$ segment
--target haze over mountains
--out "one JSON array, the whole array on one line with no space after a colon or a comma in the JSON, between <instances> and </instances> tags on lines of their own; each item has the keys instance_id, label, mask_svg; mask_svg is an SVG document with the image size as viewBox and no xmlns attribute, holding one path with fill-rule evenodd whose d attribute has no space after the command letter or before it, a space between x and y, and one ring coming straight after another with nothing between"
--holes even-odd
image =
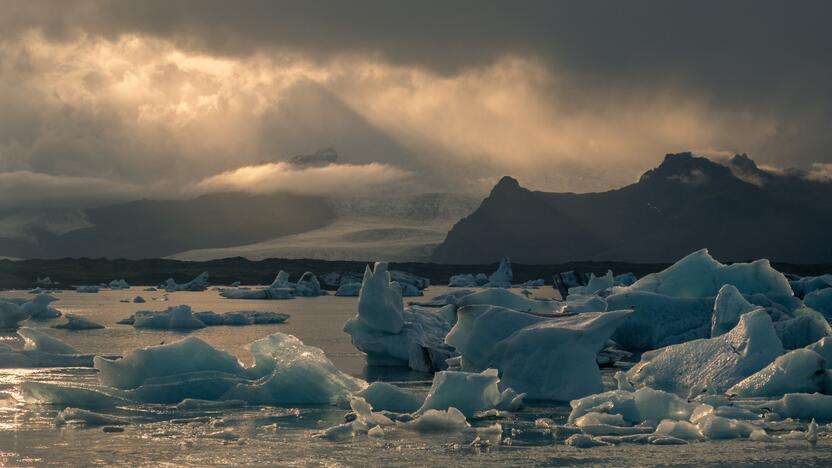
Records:
<instances>
[{"instance_id":1,"label":"haze over mountains","mask_svg":"<svg viewBox=\"0 0 832 468\"><path fill-rule=\"evenodd\" d=\"M0 256L23 258L97 257L134 259L164 257L186 260L207 260L239 256L255 260L273 258L344 260L434 261L439 263L478 264L491 263L508 254L517 263L542 264L589 260L635 262L670 262L705 246L720 260L729 261L764 257L784 263L832 263L832 184L812 172L763 170L744 154L720 163L688 153L668 154L659 166L644 173L638 182L619 189L596 193L554 193L526 190L512 177L504 177L481 203L476 196L448 193L387 193L349 196L309 196L286 193L259 194L215 193L188 200L141 200L84 210L85 226L60 233L34 229L28 237L0 237ZM334 150L325 150L293 158L292 165L324 167L338 159Z\"/></svg>"},{"instance_id":2,"label":"haze over mountains","mask_svg":"<svg viewBox=\"0 0 832 468\"><path fill-rule=\"evenodd\" d=\"M766 258L783 262L806 263L832 263L832 184L799 171L778 172L762 170L746 155L737 155L724 165L689 153L667 154L661 165L643 174L638 182L622 188L600 193L551 193L526 190L514 178L504 177L475 212L455 225L432 256L432 261L448 263L484 263L506 255L520 263L556 263L577 260L609 260L643 262L673 261L706 246L716 258L726 261Z\"/></svg>"}]
</instances>

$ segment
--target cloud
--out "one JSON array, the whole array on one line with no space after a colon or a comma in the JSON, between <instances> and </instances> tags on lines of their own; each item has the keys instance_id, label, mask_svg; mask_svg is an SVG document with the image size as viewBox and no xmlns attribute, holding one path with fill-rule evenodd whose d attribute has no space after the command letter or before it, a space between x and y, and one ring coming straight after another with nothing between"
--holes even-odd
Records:
<instances>
[{"instance_id":1,"label":"cloud","mask_svg":"<svg viewBox=\"0 0 832 468\"><path fill-rule=\"evenodd\" d=\"M132 184L91 177L60 176L24 171L0 172L0 210L23 207L52 208L95 205L103 203L113 203L132 199L152 191L150 187L142 188Z\"/></svg>"},{"instance_id":2,"label":"cloud","mask_svg":"<svg viewBox=\"0 0 832 468\"><path fill-rule=\"evenodd\" d=\"M234 187L233 174L245 167L303 191L332 192L324 183L292 184L280 162L330 145L340 153L341 173L376 167L370 175L391 176L379 167L406 172L407 189L486 192L502 175L514 175L533 189L582 192L609 189L629 183L668 152L691 150L724 156L745 151L761 163L781 167L831 163L832 62L825 60L832 38L827 32L829 2L810 2L788 9L779 2L667 4L652 2L494 2L485 7L478 1L404 3L383 1L331 2L220 1L50 2L33 1L0 3L0 173L39 174L67 184L35 196L11 198L18 207L48 203L99 203L131 196L180 197L198 193L210 179L218 187ZM68 182L86 180L94 189ZM342 188L354 187L344 177Z\"/></svg>"},{"instance_id":3,"label":"cloud","mask_svg":"<svg viewBox=\"0 0 832 468\"><path fill-rule=\"evenodd\" d=\"M311 195L334 195L355 194L405 181L411 175L406 171L386 164L374 163L360 165L342 164L331 164L319 167L300 167L283 162L246 166L209 177L195 184L195 191L204 193L236 191L256 193L288 192Z\"/></svg>"}]
</instances>

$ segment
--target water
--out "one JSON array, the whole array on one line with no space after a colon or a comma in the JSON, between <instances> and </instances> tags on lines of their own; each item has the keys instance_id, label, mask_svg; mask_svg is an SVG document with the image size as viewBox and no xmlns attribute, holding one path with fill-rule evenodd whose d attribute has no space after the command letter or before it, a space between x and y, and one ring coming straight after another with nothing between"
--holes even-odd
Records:
<instances>
[{"instance_id":1,"label":"water","mask_svg":"<svg viewBox=\"0 0 832 468\"><path fill-rule=\"evenodd\" d=\"M661 465L720 466L832 466L832 441L824 436L814 450L803 440L768 444L743 441L712 441L680 446L625 445L584 450L565 446L549 432L534 425L535 419L545 417L563 424L569 412L569 405L533 402L522 412L498 419L471 421L475 428L501 422L504 434L490 439L491 448L475 448L468 445L477 435L474 430L454 434L422 435L403 430L389 431L383 440L361 436L349 442L336 443L312 437L327 427L343 422L344 410L330 407L302 408L250 407L243 409L177 411L164 405L144 405L117 409L109 414L131 421L122 432L108 433L97 427L56 426L54 421L59 408L22 404L18 385L25 381L44 381L62 383L97 382L94 369L0 369L0 466L73 466L106 465L154 466L168 465L313 466L466 466L499 465L536 466L570 465L653 466ZM102 290L99 294L55 293L61 300L52 304L62 312L80 314L108 327L101 330L71 331L48 329L48 333L87 353L122 353L136 347L172 342L186 334L177 332L141 330L115 323L138 310L158 310L185 303L196 311L209 310L220 312L239 310L277 311L292 315L287 324L205 328L189 333L250 363L251 359L243 346L276 331L295 335L310 345L321 347L339 369L365 379L390 381L424 395L432 376L403 369L366 367L363 355L354 348L341 330L344 322L355 314L356 299L331 296L280 301L225 300L216 291L165 293L132 288L128 291ZM148 302L144 304L118 302L141 294ZM432 287L426 297L446 292L448 288ZM537 290L539 298L555 295L550 288ZM0 296L25 297L25 292L2 292ZM33 323L44 328L62 319ZM0 339L14 340L14 333L5 333ZM500 443L509 436L512 440L511 446ZM604 374L609 386L611 375Z\"/></svg>"}]
</instances>

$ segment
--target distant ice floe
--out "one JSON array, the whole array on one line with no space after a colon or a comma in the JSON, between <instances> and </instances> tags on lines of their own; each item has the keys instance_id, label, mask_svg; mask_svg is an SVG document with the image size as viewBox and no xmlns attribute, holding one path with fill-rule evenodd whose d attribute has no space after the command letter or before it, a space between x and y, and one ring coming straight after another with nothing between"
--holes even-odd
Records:
<instances>
[{"instance_id":1,"label":"distant ice floe","mask_svg":"<svg viewBox=\"0 0 832 468\"><path fill-rule=\"evenodd\" d=\"M239 288L226 288L220 290L220 296L230 299L252 299L261 300L292 299L296 297L315 297L327 294L322 289L318 279L312 272L305 272L300 278L296 284L289 281L289 274L282 269L270 286L266 288L254 289L238 287Z\"/></svg>"},{"instance_id":2,"label":"distant ice floe","mask_svg":"<svg viewBox=\"0 0 832 468\"><path fill-rule=\"evenodd\" d=\"M497 270L489 276L483 273L473 274L461 274L451 276L448 283L449 287L459 287L466 288L475 287L498 288L510 288L514 287L525 288L536 288L544 285L544 279L531 280L515 286L512 282L514 277L511 265L511 260L507 257L503 257L501 260Z\"/></svg>"},{"instance_id":3,"label":"distant ice floe","mask_svg":"<svg viewBox=\"0 0 832 468\"><path fill-rule=\"evenodd\" d=\"M56 297L46 294L41 293L30 299L18 298L0 298L0 329L17 328L21 322L27 319L40 320L46 320L56 318L61 316L61 312L49 305L58 300Z\"/></svg>"},{"instance_id":4,"label":"distant ice floe","mask_svg":"<svg viewBox=\"0 0 832 468\"><path fill-rule=\"evenodd\" d=\"M173 278L170 278L158 286L158 289L166 290L166 292L189 291L205 291L210 285L208 272L203 272L192 280L188 282L180 284L176 282Z\"/></svg>"},{"instance_id":5,"label":"distant ice floe","mask_svg":"<svg viewBox=\"0 0 832 468\"><path fill-rule=\"evenodd\" d=\"M63 316L67 319L66 323L57 324L52 326L52 328L74 330L83 330L100 329L105 328L104 326L86 318L75 314L66 314Z\"/></svg>"},{"instance_id":6,"label":"distant ice floe","mask_svg":"<svg viewBox=\"0 0 832 468\"><path fill-rule=\"evenodd\" d=\"M274 312L248 311L235 311L218 314L211 311L195 312L186 304L169 308L163 311L139 311L129 317L117 322L121 324L132 325L136 328L171 330L190 330L203 328L207 326L232 325L232 326L262 324L271 324L284 323L290 315Z\"/></svg>"},{"instance_id":7,"label":"distant ice floe","mask_svg":"<svg viewBox=\"0 0 832 468\"><path fill-rule=\"evenodd\" d=\"M7 344L0 343L0 368L60 367L92 367L95 355L83 353L61 341L37 329L27 327L23 327L17 330L17 336L23 340L23 346L19 350Z\"/></svg>"}]
</instances>

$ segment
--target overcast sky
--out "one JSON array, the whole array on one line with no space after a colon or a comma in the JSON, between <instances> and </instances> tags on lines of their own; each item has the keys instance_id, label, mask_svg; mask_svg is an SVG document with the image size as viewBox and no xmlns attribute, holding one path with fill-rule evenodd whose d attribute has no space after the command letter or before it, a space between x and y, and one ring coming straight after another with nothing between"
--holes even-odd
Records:
<instances>
[{"instance_id":1,"label":"overcast sky","mask_svg":"<svg viewBox=\"0 0 832 468\"><path fill-rule=\"evenodd\" d=\"M218 190L289 190L306 193L375 192L422 189L484 193L501 175L515 175L525 186L550 191L597 191L629 184L668 153L688 150L717 157L744 151L760 163L778 167L821 168L832 161L832 2L824 1L502 1L242 1L212 0L72 1L0 0L0 214L31 206L83 205L148 196L184 196ZM293 167L280 161L334 146L341 162L324 170Z\"/></svg>"}]
</instances>

